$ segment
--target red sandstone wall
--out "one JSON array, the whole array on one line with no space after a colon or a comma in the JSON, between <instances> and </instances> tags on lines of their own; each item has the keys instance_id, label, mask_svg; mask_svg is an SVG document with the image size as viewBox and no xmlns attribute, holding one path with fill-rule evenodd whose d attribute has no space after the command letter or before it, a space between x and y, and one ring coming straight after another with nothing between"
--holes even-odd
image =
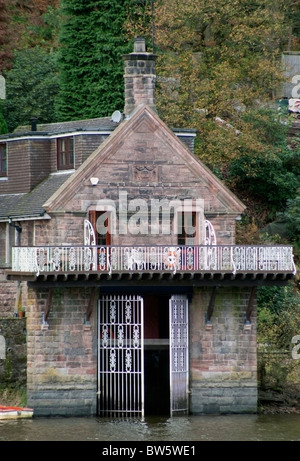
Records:
<instances>
[{"instance_id":1,"label":"red sandstone wall","mask_svg":"<svg viewBox=\"0 0 300 461\"><path fill-rule=\"evenodd\" d=\"M244 321L244 314L246 313L250 294L250 288L220 287L217 291L215 307L211 319L211 328L206 327L205 316L209 304L212 288L206 288L195 290L190 312L190 372L192 396L192 410L196 413L206 413L255 412L257 407L257 367L256 326L256 309L252 312L250 329L245 328Z\"/></svg>"},{"instance_id":2,"label":"red sandstone wall","mask_svg":"<svg viewBox=\"0 0 300 461\"><path fill-rule=\"evenodd\" d=\"M8 282L6 279L6 275L4 270L0 268L0 317L4 318L13 316L15 307L15 303L18 286L17 282Z\"/></svg>"},{"instance_id":3,"label":"red sandstone wall","mask_svg":"<svg viewBox=\"0 0 300 461\"><path fill-rule=\"evenodd\" d=\"M52 297L50 313L48 319L49 327L42 325L42 314L45 310L49 291L45 289L29 289L27 326L28 360L27 384L28 390L28 404L36 409L36 414L57 415L95 414L96 400L97 364L96 305L90 320L90 326L84 325L84 317L90 297L90 288L82 288L55 289Z\"/></svg>"}]
</instances>

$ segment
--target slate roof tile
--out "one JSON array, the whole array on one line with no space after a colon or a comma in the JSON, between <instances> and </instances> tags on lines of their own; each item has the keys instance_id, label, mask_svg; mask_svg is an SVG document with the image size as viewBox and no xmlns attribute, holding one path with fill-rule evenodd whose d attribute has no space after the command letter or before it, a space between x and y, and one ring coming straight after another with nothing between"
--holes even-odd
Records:
<instances>
[{"instance_id":1,"label":"slate roof tile","mask_svg":"<svg viewBox=\"0 0 300 461\"><path fill-rule=\"evenodd\" d=\"M4 219L9 217L13 218L17 218L35 216L42 216L45 212L43 208L43 205L48 199L73 173L73 171L63 174L52 174L50 175L29 193L23 194L11 194L1 195L0 206L0 219Z\"/></svg>"}]
</instances>

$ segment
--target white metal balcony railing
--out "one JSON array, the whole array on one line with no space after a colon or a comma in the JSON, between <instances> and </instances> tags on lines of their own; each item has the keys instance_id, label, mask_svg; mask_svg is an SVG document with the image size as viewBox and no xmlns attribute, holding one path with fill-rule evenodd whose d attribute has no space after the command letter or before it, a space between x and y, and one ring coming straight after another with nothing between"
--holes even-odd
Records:
<instances>
[{"instance_id":1,"label":"white metal balcony railing","mask_svg":"<svg viewBox=\"0 0 300 461\"><path fill-rule=\"evenodd\" d=\"M89 272L94 271L112 273L116 271L152 272L171 271L174 275L177 271L200 272L206 271L215 272L230 272L234 274L248 272L262 273L267 272L287 272L295 274L296 270L293 258L293 246L248 246L232 245L168 246L98 246L88 245L86 246L49 246L27 247L14 247L12 253L12 271L39 274L50 272Z\"/></svg>"}]
</instances>

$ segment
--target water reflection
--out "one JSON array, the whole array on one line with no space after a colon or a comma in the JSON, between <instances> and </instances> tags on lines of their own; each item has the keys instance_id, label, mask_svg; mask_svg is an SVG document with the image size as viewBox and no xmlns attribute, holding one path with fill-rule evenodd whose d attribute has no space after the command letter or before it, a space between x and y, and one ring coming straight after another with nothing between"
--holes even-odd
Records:
<instances>
[{"instance_id":1,"label":"water reflection","mask_svg":"<svg viewBox=\"0 0 300 461\"><path fill-rule=\"evenodd\" d=\"M88 418L35 418L22 420L0 421L0 441L100 441L104 442L117 441L172 441L176 442L185 441L300 441L300 414L283 414L281 415L241 415L219 416L195 416L171 418L147 418L143 420L114 420L94 417Z\"/></svg>"}]
</instances>

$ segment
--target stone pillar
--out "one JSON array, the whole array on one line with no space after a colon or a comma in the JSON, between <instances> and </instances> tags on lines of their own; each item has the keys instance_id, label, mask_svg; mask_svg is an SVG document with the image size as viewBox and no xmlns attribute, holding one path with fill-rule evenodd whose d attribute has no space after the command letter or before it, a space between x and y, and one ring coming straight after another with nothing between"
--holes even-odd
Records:
<instances>
[{"instance_id":1,"label":"stone pillar","mask_svg":"<svg viewBox=\"0 0 300 461\"><path fill-rule=\"evenodd\" d=\"M251 291L250 287L221 287L217 290L214 308L211 314L210 325L206 324L206 316L212 293L212 288L205 287L196 289L190 307L190 389L191 393L190 410L192 414L204 414L257 413L257 381L256 304L251 316L251 328L245 328L244 319Z\"/></svg>"},{"instance_id":2,"label":"stone pillar","mask_svg":"<svg viewBox=\"0 0 300 461\"><path fill-rule=\"evenodd\" d=\"M137 37L134 42L134 52L123 56L125 67L124 82L125 80L125 106L124 110L125 116L129 116L132 111L139 105L143 103L148 105L155 110L155 62L156 56L150 53L146 52L145 39L140 37Z\"/></svg>"},{"instance_id":3,"label":"stone pillar","mask_svg":"<svg viewBox=\"0 0 300 461\"><path fill-rule=\"evenodd\" d=\"M45 310L49 294L49 289L43 288L30 287L28 292L27 341L27 362L27 405L33 408L36 416L92 416L96 414L97 396L97 326L96 309L93 310L89 325L85 324L84 318L90 298L91 290L78 287L66 288L55 288L51 299L49 315L47 319L48 327L46 328L42 321L42 314Z\"/></svg>"}]
</instances>

